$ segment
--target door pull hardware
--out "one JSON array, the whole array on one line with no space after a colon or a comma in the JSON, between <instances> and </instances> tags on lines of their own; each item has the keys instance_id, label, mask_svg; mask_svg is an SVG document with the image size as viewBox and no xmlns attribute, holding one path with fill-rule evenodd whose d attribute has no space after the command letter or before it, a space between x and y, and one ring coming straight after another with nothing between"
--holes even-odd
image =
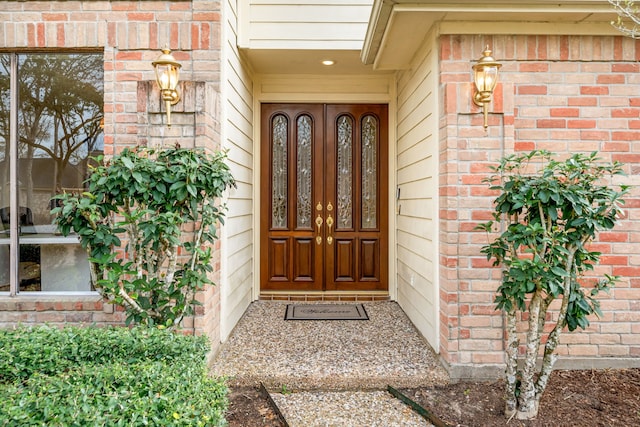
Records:
<instances>
[{"instance_id":1,"label":"door pull hardware","mask_svg":"<svg viewBox=\"0 0 640 427\"><path fill-rule=\"evenodd\" d=\"M333 236L332 238L331 232L334 221L331 215L330 214L326 220L326 223L328 227L328 233L327 242L330 246L331 245L333 241ZM327 206L328 211L329 210L329 206Z\"/></svg>"},{"instance_id":2,"label":"door pull hardware","mask_svg":"<svg viewBox=\"0 0 640 427\"><path fill-rule=\"evenodd\" d=\"M323 207L321 203L319 201L318 204L316 206L316 210L318 211L322 211L323 209Z\"/></svg>"},{"instance_id":3,"label":"door pull hardware","mask_svg":"<svg viewBox=\"0 0 640 427\"><path fill-rule=\"evenodd\" d=\"M333 210L333 206L331 202L329 202L327 206L327 211L330 212Z\"/></svg>"},{"instance_id":4,"label":"door pull hardware","mask_svg":"<svg viewBox=\"0 0 640 427\"><path fill-rule=\"evenodd\" d=\"M323 223L323 220L320 214L319 213L315 221L317 228L317 232L316 241L317 245L321 245L322 243L321 231L321 227Z\"/></svg>"}]
</instances>

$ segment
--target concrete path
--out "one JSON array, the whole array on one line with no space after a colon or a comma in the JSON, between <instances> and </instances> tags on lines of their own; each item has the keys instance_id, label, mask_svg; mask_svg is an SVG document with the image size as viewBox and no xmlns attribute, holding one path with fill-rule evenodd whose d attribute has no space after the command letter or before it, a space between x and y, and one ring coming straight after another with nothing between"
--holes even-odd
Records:
<instances>
[{"instance_id":1,"label":"concrete path","mask_svg":"<svg viewBox=\"0 0 640 427\"><path fill-rule=\"evenodd\" d=\"M285 321L284 316L287 303L259 301L251 305L213 361L211 371L215 375L228 377L230 386L256 386L263 383L291 426L365 426L382 425L422 426L430 424L385 391L388 385L398 388L444 384L450 380L435 354L398 305L392 302L364 303L370 320L335 321Z\"/></svg>"}]
</instances>

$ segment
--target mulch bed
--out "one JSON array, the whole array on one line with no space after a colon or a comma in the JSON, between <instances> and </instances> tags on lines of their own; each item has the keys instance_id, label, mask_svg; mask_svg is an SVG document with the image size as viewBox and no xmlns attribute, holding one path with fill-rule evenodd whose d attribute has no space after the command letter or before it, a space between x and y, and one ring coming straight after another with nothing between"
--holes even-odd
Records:
<instances>
[{"instance_id":1,"label":"mulch bed","mask_svg":"<svg viewBox=\"0 0 640 427\"><path fill-rule=\"evenodd\" d=\"M631 426L640 425L640 369L616 370L554 371L542 399L538 419L530 421L507 420L504 416L503 381L485 382L463 382L442 387L409 389L401 391L451 426L513 426L517 427L568 426L584 427L599 426ZM282 426L275 412L257 388L235 388L230 392L230 407L227 416L230 427L262 426L277 427Z\"/></svg>"},{"instance_id":2,"label":"mulch bed","mask_svg":"<svg viewBox=\"0 0 640 427\"><path fill-rule=\"evenodd\" d=\"M229 399L229 407L226 414L226 418L230 427L279 427L283 426L275 411L264 394L262 394L259 388L245 387L230 388Z\"/></svg>"}]
</instances>

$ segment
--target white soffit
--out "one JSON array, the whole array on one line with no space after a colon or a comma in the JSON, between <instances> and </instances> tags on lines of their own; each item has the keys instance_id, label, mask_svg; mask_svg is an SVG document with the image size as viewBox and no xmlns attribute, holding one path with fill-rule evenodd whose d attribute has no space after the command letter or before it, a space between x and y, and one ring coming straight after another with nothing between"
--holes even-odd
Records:
<instances>
[{"instance_id":1,"label":"white soffit","mask_svg":"<svg viewBox=\"0 0 640 427\"><path fill-rule=\"evenodd\" d=\"M375 0L361 56L362 61L366 64L372 64L375 70L391 70L406 69L428 33L436 25L439 34L555 34L620 35L609 23L617 17L610 4L603 0L585 0L563 1L540 0L534 1L500 0L487 2L470 0L446 3L441 1L419 0Z\"/></svg>"},{"instance_id":2,"label":"white soffit","mask_svg":"<svg viewBox=\"0 0 640 427\"><path fill-rule=\"evenodd\" d=\"M374 72L372 65L366 65L360 60L360 50L323 50L263 49L247 49L242 51L250 63L253 70L258 73L270 75L279 74L287 74L336 75L358 75L381 74ZM334 64L329 66L321 64L323 60L334 60Z\"/></svg>"}]
</instances>

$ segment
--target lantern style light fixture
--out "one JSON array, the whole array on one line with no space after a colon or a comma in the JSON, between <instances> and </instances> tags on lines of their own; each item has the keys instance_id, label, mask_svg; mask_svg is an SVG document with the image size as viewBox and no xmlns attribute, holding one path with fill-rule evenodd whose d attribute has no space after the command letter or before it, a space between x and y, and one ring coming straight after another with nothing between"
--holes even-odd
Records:
<instances>
[{"instance_id":1,"label":"lantern style light fixture","mask_svg":"<svg viewBox=\"0 0 640 427\"><path fill-rule=\"evenodd\" d=\"M162 53L152 64L155 70L156 80L161 92L162 100L166 102L167 125L171 127L171 119L170 115L171 111L171 105L175 105L180 100L180 96L176 89L179 79L179 73L181 66L170 53L172 51L167 47L162 49Z\"/></svg>"},{"instance_id":2,"label":"lantern style light fixture","mask_svg":"<svg viewBox=\"0 0 640 427\"><path fill-rule=\"evenodd\" d=\"M484 128L488 128L488 104L490 103L493 92L497 83L498 75L498 71L502 65L491 56L492 52L488 45L484 51L483 55L472 68L474 73L474 80L476 91L473 98L474 103L483 108L484 122Z\"/></svg>"}]
</instances>

